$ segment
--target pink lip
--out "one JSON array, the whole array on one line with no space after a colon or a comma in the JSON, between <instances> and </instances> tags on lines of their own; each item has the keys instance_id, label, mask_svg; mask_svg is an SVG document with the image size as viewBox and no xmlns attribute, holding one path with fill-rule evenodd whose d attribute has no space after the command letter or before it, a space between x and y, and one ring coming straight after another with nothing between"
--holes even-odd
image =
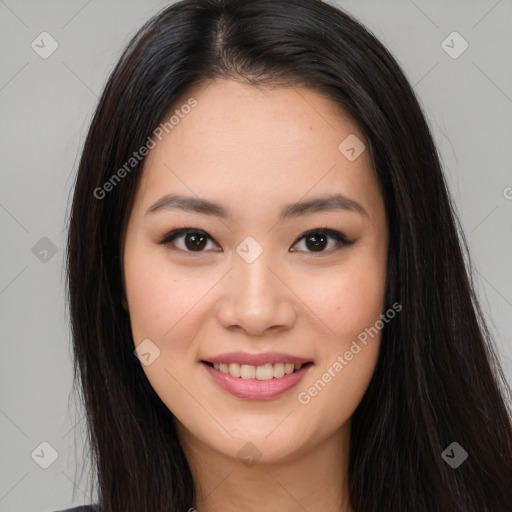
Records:
<instances>
[{"instance_id":1,"label":"pink lip","mask_svg":"<svg viewBox=\"0 0 512 512\"><path fill-rule=\"evenodd\" d=\"M268 380L245 379L233 377L229 374L225 374L215 369L202 361L202 365L218 385L236 397L252 400L266 400L278 397L294 387L303 378L306 373L313 365L308 365L291 374L278 378L273 378Z\"/></svg>"},{"instance_id":2,"label":"pink lip","mask_svg":"<svg viewBox=\"0 0 512 512\"><path fill-rule=\"evenodd\" d=\"M234 363L258 366L269 364L283 363L302 364L312 361L307 359L287 354L275 352L267 352L256 354L251 354L247 352L232 352L203 359L203 361L214 363L225 363L227 364Z\"/></svg>"}]
</instances>

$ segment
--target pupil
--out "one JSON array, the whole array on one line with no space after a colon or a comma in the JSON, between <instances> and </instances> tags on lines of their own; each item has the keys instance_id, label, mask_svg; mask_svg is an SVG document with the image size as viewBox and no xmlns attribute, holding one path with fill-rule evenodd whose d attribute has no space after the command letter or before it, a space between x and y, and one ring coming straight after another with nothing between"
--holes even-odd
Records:
<instances>
[{"instance_id":1,"label":"pupil","mask_svg":"<svg viewBox=\"0 0 512 512\"><path fill-rule=\"evenodd\" d=\"M204 248L206 238L205 236L201 234L194 233L192 234L187 234L185 240L185 241L187 248L194 250L196 249L200 249ZM192 241L192 245L188 245L190 241ZM199 239L199 243L195 243L198 241Z\"/></svg>"},{"instance_id":2,"label":"pupil","mask_svg":"<svg viewBox=\"0 0 512 512\"><path fill-rule=\"evenodd\" d=\"M306 244L308 247L308 249L316 249L321 248L319 249L325 248L326 235L322 234L319 235L315 234L311 235L306 238ZM314 240L313 244L311 246L308 242L312 240ZM319 242L320 238L323 241Z\"/></svg>"}]
</instances>

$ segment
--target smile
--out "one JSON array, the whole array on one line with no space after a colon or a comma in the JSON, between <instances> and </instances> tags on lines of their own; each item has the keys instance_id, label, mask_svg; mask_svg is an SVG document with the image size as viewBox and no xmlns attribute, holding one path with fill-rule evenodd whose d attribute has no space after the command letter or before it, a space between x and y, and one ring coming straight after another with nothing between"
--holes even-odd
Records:
<instances>
[{"instance_id":1,"label":"smile","mask_svg":"<svg viewBox=\"0 0 512 512\"><path fill-rule=\"evenodd\" d=\"M282 363L266 364L258 366L234 363L213 363L201 360L201 365L207 372L216 386L236 397L251 400L268 400L279 397L297 385L310 369L314 366L312 362L300 363Z\"/></svg>"},{"instance_id":2,"label":"smile","mask_svg":"<svg viewBox=\"0 0 512 512\"><path fill-rule=\"evenodd\" d=\"M303 364L299 363L280 363L260 365L257 366L253 365L234 363L210 363L214 369L224 374L228 374L232 377L245 379L247 380L251 379L262 380L269 380L275 378L281 378L285 375L289 375L301 369L306 364L312 364L308 363Z\"/></svg>"}]
</instances>

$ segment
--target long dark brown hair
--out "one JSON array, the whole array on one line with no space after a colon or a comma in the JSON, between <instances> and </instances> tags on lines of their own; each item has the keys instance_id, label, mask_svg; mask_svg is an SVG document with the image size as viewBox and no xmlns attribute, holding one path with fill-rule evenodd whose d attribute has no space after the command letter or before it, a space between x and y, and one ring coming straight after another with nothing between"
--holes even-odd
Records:
<instances>
[{"instance_id":1,"label":"long dark brown hair","mask_svg":"<svg viewBox=\"0 0 512 512\"><path fill-rule=\"evenodd\" d=\"M370 385L352 417L349 474L350 499L355 512L504 512L512 507L512 460L511 391L502 373L496 351L474 291L471 262L466 241L446 184L433 138L417 98L395 59L364 26L340 9L318 0L182 0L162 10L142 27L128 45L108 79L87 134L77 174L69 222L66 279L74 356L74 382L85 407L90 459L98 482L99 512L144 512L187 511L194 503L194 484L185 455L178 441L172 414L150 385L135 355L129 316L122 306L123 287L121 257L124 228L144 161L138 162L104 193L106 184L140 148L189 88L211 78L226 78L252 85L286 87L305 86L327 96L356 121L368 141L372 162L384 200L390 229L385 310L397 301L404 309L383 331L378 361ZM455 441L468 453L468 458L454 470L441 454Z\"/></svg>"}]
</instances>

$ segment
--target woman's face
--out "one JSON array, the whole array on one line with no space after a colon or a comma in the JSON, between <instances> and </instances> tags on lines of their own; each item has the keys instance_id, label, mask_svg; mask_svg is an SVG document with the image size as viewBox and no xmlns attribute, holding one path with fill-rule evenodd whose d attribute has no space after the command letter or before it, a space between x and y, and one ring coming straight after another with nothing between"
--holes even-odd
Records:
<instances>
[{"instance_id":1,"label":"woman's face","mask_svg":"<svg viewBox=\"0 0 512 512\"><path fill-rule=\"evenodd\" d=\"M123 305L129 311L134 339L144 372L158 395L176 417L179 435L186 444L206 446L224 456L256 459L269 462L284 461L312 449L329 437L350 428L350 419L370 381L379 351L381 318L384 306L388 233L383 200L370 166L370 156L362 134L349 119L338 115L333 102L306 88L283 88L266 91L232 81L218 80L190 92L176 108L179 113L148 154L128 221L123 252L126 295ZM309 363L290 374L292 363ZM168 236L172 231L186 227L191 231Z\"/></svg>"}]
</instances>

